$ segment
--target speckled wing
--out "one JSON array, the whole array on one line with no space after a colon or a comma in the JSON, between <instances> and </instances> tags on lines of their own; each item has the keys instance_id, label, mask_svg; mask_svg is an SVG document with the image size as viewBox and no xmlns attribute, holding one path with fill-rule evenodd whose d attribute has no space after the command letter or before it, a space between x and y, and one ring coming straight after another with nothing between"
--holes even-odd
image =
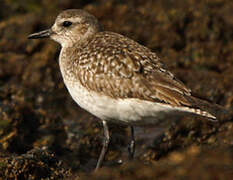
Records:
<instances>
[{"instance_id":1,"label":"speckled wing","mask_svg":"<svg viewBox=\"0 0 233 180\"><path fill-rule=\"evenodd\" d=\"M147 48L130 39L118 34L110 32L99 32L78 54L77 71L81 84L89 89L109 96L115 98L135 98L153 101L156 102L165 102L177 106L184 105L191 106L189 99L185 97L190 96L190 89L186 88L183 83L176 79L173 74L163 68L163 66L156 54L152 52Z\"/></svg>"}]
</instances>

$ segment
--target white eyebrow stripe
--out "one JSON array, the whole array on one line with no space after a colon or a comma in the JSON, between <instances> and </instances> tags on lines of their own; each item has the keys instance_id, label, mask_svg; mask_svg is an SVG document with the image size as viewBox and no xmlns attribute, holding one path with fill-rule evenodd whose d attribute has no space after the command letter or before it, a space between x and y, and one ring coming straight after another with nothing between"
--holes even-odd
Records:
<instances>
[{"instance_id":1,"label":"white eyebrow stripe","mask_svg":"<svg viewBox=\"0 0 233 180\"><path fill-rule=\"evenodd\" d=\"M79 17L71 17L69 18L63 18L61 19L61 23L65 21L69 21L73 23L77 23L81 22L81 18Z\"/></svg>"}]
</instances>

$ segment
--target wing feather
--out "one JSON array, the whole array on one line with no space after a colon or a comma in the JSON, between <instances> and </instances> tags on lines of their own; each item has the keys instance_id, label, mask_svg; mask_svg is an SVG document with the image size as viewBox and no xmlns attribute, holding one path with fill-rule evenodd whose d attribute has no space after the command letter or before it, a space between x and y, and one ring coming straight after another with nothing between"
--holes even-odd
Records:
<instances>
[{"instance_id":1,"label":"wing feather","mask_svg":"<svg viewBox=\"0 0 233 180\"><path fill-rule=\"evenodd\" d=\"M192 100L190 90L170 72L166 70L157 55L147 48L130 39L118 34L110 32L99 32L86 47L79 52L77 59L77 71L81 83L89 89L109 96L115 98L135 98L157 102L164 102L176 106L188 106L192 107ZM81 74L84 70L86 72Z\"/></svg>"}]
</instances>

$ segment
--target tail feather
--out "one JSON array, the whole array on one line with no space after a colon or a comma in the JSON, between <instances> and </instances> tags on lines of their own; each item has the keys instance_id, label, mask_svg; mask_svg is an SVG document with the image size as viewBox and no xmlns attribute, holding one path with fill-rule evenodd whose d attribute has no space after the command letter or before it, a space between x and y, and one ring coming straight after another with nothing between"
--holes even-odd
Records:
<instances>
[{"instance_id":1,"label":"tail feather","mask_svg":"<svg viewBox=\"0 0 233 180\"><path fill-rule=\"evenodd\" d=\"M213 121L215 121L217 119L216 116L215 116L208 112L203 110L194 108L186 107L181 107L182 109L188 112L190 112L201 116L206 117Z\"/></svg>"},{"instance_id":2,"label":"tail feather","mask_svg":"<svg viewBox=\"0 0 233 180\"><path fill-rule=\"evenodd\" d=\"M204 100L191 96L186 96L191 105L191 107L185 107L191 109L188 111L193 111L193 113L206 117L212 119L218 119L218 115L219 117L222 113L226 113L226 110L222 107L221 106L214 103L210 103Z\"/></svg>"}]
</instances>

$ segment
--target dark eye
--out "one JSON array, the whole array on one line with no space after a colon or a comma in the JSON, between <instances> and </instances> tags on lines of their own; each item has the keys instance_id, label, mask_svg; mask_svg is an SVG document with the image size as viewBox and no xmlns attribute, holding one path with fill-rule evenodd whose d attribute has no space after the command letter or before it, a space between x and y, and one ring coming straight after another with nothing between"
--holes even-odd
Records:
<instances>
[{"instance_id":1,"label":"dark eye","mask_svg":"<svg viewBox=\"0 0 233 180\"><path fill-rule=\"evenodd\" d=\"M72 22L68 21L64 21L62 25L62 26L67 27L71 26L72 24Z\"/></svg>"}]
</instances>

